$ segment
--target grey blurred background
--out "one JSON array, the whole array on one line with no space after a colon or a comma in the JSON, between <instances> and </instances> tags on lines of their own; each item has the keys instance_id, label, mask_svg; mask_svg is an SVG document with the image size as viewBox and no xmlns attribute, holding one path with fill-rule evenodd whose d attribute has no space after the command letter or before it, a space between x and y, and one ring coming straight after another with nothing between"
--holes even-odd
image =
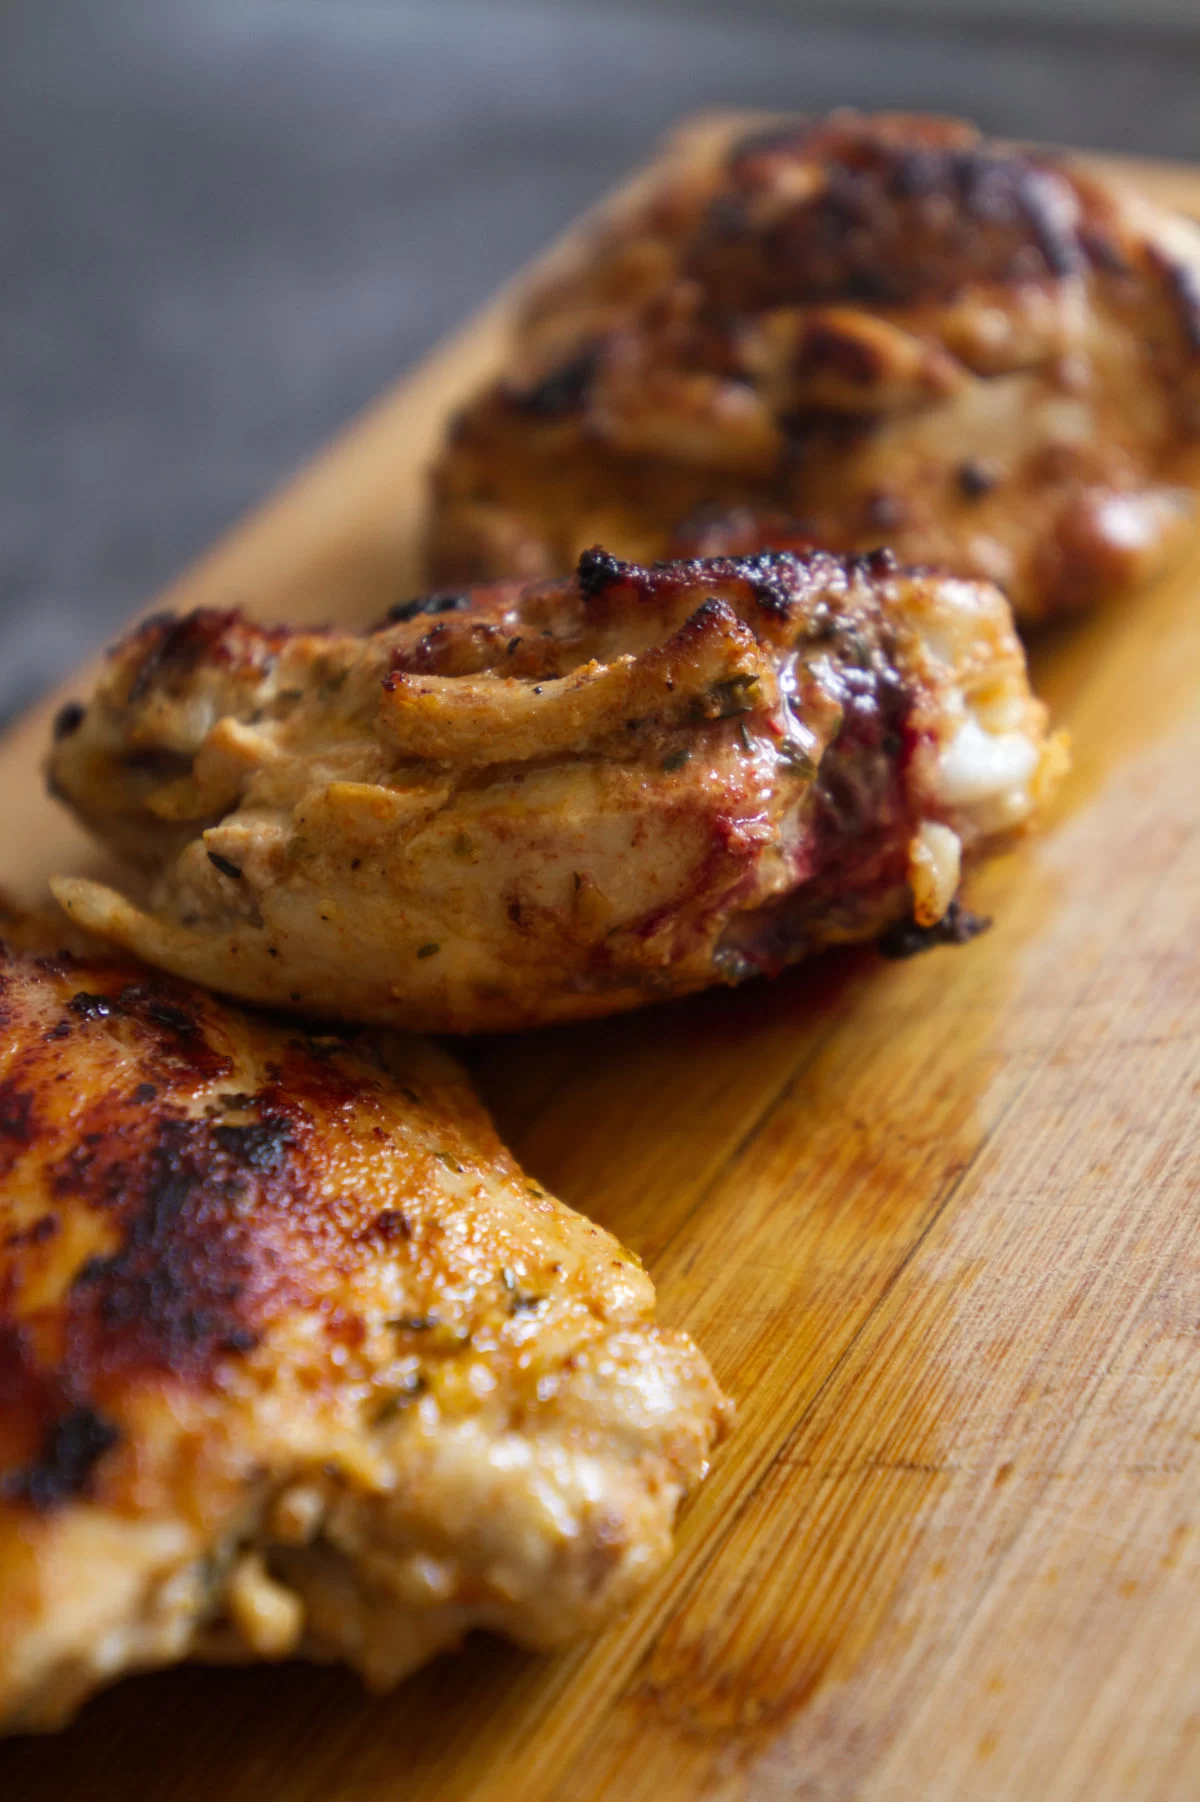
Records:
<instances>
[{"instance_id":1,"label":"grey blurred background","mask_svg":"<svg viewBox=\"0 0 1200 1802\"><path fill-rule=\"evenodd\" d=\"M939 0L811 6L795 0L228 0L4 0L0 5L0 461L0 721L32 699L445 332L690 109L718 104L816 110L843 103L961 111L996 131L1149 154L1200 158L1200 0Z\"/></svg>"}]
</instances>

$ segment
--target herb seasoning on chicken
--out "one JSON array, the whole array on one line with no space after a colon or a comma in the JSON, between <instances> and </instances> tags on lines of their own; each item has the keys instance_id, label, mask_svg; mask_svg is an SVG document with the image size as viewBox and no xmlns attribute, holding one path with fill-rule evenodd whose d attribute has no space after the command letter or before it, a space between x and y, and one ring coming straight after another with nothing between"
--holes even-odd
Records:
<instances>
[{"instance_id":1,"label":"herb seasoning on chicken","mask_svg":"<svg viewBox=\"0 0 1200 1802\"><path fill-rule=\"evenodd\" d=\"M632 1598L668 1557L677 1502L702 1475L727 1413L705 1362L687 1337L653 1325L653 1288L631 1254L522 1176L454 1062L425 1042L386 1035L321 1035L239 1012L200 990L105 952L63 952L45 928L0 923L0 990L6 1023L0 1069L0 1731L58 1726L92 1690L124 1672L189 1658L344 1658L381 1688L479 1626L546 1649L597 1626Z\"/></svg>"},{"instance_id":2,"label":"herb seasoning on chicken","mask_svg":"<svg viewBox=\"0 0 1200 1802\"><path fill-rule=\"evenodd\" d=\"M1062 744L1048 737L1004 599L992 586L899 570L885 554L862 560L782 555L639 568L591 551L570 583L499 587L403 606L375 633L292 631L214 612L148 622L117 647L88 710L51 753L51 784L90 827L154 877L147 909L83 879L59 879L55 891L77 922L162 966L245 998L342 1018L443 1031L483 1030L597 1015L778 969L824 944L873 938L902 921L932 928L954 903L961 867L1028 823L1063 762Z\"/></svg>"}]
</instances>

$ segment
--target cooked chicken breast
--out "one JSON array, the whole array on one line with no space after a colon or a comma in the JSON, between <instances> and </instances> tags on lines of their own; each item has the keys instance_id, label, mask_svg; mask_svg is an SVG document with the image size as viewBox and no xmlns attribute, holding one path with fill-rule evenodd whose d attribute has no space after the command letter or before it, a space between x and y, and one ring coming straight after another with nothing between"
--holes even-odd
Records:
<instances>
[{"instance_id":1,"label":"cooked chicken breast","mask_svg":"<svg viewBox=\"0 0 1200 1802\"><path fill-rule=\"evenodd\" d=\"M532 1648L549 1648L597 1626L634 1595L668 1557L679 1498L702 1477L727 1411L706 1364L688 1338L653 1325L653 1288L634 1257L527 1179L506 1153L458 1067L429 1044L403 1038L322 1036L233 1010L202 991L106 953L70 954L36 932L22 950L9 937L0 950L5 1027L0 1067L0 1731L56 1727L93 1690L124 1672L183 1659L347 1659L372 1686L387 1686L474 1627L493 1628Z\"/></svg>"},{"instance_id":2,"label":"cooked chicken breast","mask_svg":"<svg viewBox=\"0 0 1200 1802\"><path fill-rule=\"evenodd\" d=\"M596 1015L777 969L823 944L872 938L901 921L954 937L965 927L954 906L961 866L1027 824L1063 761L1030 689L1008 608L996 588L899 571L885 554L862 562L788 556L639 568L593 551L570 583L504 587L407 603L375 633L292 632L213 612L148 622L116 649L90 706L65 711L50 766L52 786L99 835L153 874L147 909L89 881L61 879L54 890L76 921L163 966L243 997L345 1018L461 1032Z\"/></svg>"},{"instance_id":3,"label":"cooked chicken breast","mask_svg":"<svg viewBox=\"0 0 1200 1802\"><path fill-rule=\"evenodd\" d=\"M900 559L1001 582L1026 621L1126 591L1157 571L1189 534L1200 467L1200 231L1058 156L988 141L953 121L846 113L678 149L635 204L609 217L571 267L535 291L520 320L507 368L456 420L434 475L428 562L434 583L561 573L597 539L621 556L645 561L687 542L711 553L760 548L784 533L845 553L888 544ZM734 508L731 532L713 523Z\"/></svg>"}]
</instances>

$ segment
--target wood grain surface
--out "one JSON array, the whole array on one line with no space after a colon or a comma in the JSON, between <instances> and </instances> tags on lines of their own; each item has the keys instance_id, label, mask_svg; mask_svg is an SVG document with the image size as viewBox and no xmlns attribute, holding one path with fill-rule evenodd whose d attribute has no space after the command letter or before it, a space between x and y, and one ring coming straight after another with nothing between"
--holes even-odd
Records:
<instances>
[{"instance_id":1,"label":"wood grain surface","mask_svg":"<svg viewBox=\"0 0 1200 1802\"><path fill-rule=\"evenodd\" d=\"M505 1133L537 1176L643 1253L658 1284L663 1317L692 1329L740 1406L740 1428L682 1521L676 1562L632 1616L567 1656L538 1660L481 1639L378 1702L342 1673L293 1668L181 1672L131 1680L95 1702L61 1737L0 1747L0 1795L15 1802L600 1802L1193 1802L1200 1793L1200 628L1200 556L1137 602L1041 637L1032 653L1039 688L1074 734L1076 764L1047 835L985 871L972 897L997 923L981 941L896 966L863 951L831 955L778 981L595 1025L477 1044L470 1052ZM508 300L504 298L162 599L169 605L236 602L265 615L367 618L411 585L422 470L445 416L499 354ZM32 892L52 869L89 867L95 856L39 789L47 702L0 749L0 880ZM1138 164L1131 172L1147 191L1200 212L1200 173Z\"/></svg>"}]
</instances>

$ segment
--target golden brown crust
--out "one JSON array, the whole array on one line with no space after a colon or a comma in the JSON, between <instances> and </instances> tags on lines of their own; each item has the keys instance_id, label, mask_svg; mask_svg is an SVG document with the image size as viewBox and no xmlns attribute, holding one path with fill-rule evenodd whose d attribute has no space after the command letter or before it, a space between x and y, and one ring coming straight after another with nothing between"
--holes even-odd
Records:
<instances>
[{"instance_id":1,"label":"golden brown crust","mask_svg":"<svg viewBox=\"0 0 1200 1802\"><path fill-rule=\"evenodd\" d=\"M222 1049L222 1006L204 991L114 959L53 955L0 968L0 1016L14 1035L0 1083L0 1182L22 1186L35 1160L47 1209L6 1239L0 1302L17 1305L35 1267L45 1281L46 1249L85 1220L103 1222L103 1250L81 1259L56 1297L52 1336L10 1318L0 1330L0 1461L10 1468L4 1493L47 1505L76 1493L90 1473L75 1443L83 1433L98 1443L108 1395L155 1372L183 1385L206 1385L223 1358L254 1349L266 1324L287 1309L308 1305L370 1256L377 1217L331 1222L320 1205L326 1153L318 1123L347 1109L368 1117L383 1077L341 1041L263 1031L273 1051L253 1096L234 1090L235 1063ZM102 1057L115 1040L137 1071L137 1083L79 1088L80 1061ZM35 1032L21 1016L33 988L40 1004ZM198 1116L191 1111L198 1089L211 1090L215 1100Z\"/></svg>"},{"instance_id":2,"label":"golden brown crust","mask_svg":"<svg viewBox=\"0 0 1200 1802\"><path fill-rule=\"evenodd\" d=\"M50 759L51 783L90 826L158 877L148 912L90 884L60 880L55 890L74 918L158 963L252 1000L427 1030L473 1031L600 1014L777 969L823 944L872 937L911 914L930 926L950 907L962 858L979 856L1033 817L1056 763L1004 600L994 588L899 570L890 557L765 556L642 567L591 550L569 584L510 585L403 606L377 633L262 634L245 619L212 613L142 628L116 650L95 698Z\"/></svg>"},{"instance_id":3,"label":"golden brown crust","mask_svg":"<svg viewBox=\"0 0 1200 1802\"><path fill-rule=\"evenodd\" d=\"M459 416L434 474L429 559L434 582L559 573L598 538L617 554L645 561L696 543L691 521L703 517L708 554L802 540L845 552L888 544L902 560L1000 580L1025 619L1081 605L1144 580L1187 535L1200 468L1200 235L1057 157L986 141L971 127L951 121L842 113L676 154L635 209L602 227L574 267L535 292L524 311L508 369ZM713 515L737 513L724 534Z\"/></svg>"},{"instance_id":4,"label":"golden brown crust","mask_svg":"<svg viewBox=\"0 0 1200 1802\"><path fill-rule=\"evenodd\" d=\"M546 1646L595 1625L629 1598L666 1556L678 1498L701 1474L725 1415L709 1371L688 1339L654 1327L652 1287L632 1256L522 1176L454 1063L420 1041L284 1025L227 1007L210 994L102 951L60 952L42 925L0 948L0 1726L56 1724L90 1688L125 1669L198 1654L347 1656L372 1682L389 1682L476 1623Z\"/></svg>"}]
</instances>

